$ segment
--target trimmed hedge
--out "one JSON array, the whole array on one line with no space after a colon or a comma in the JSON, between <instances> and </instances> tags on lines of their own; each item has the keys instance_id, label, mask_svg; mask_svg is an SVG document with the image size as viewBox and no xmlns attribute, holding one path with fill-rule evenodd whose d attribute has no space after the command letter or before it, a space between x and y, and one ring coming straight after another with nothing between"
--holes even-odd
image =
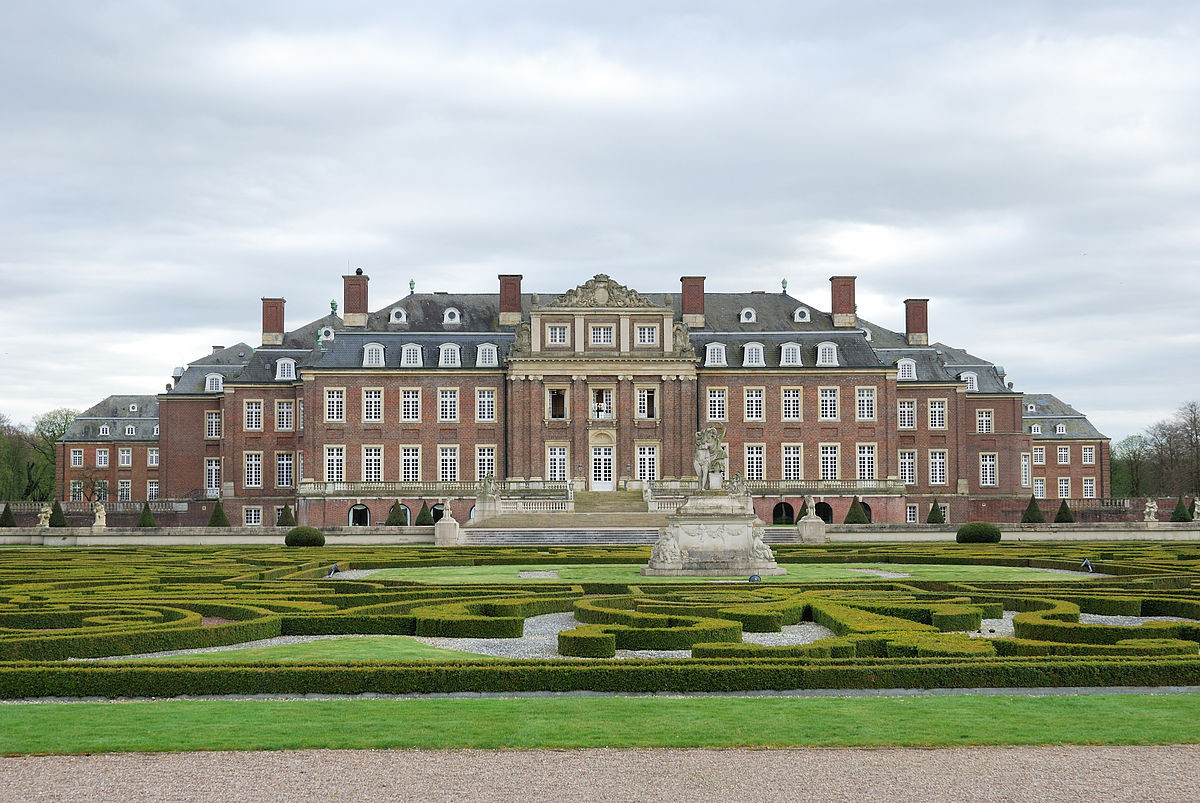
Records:
<instances>
[{"instance_id":1,"label":"trimmed hedge","mask_svg":"<svg viewBox=\"0 0 1200 803\"><path fill-rule=\"evenodd\" d=\"M67 527L67 522L63 510L58 500L55 500L52 505L51 514L48 523L50 527Z\"/></svg>"},{"instance_id":2,"label":"trimmed hedge","mask_svg":"<svg viewBox=\"0 0 1200 803\"><path fill-rule=\"evenodd\" d=\"M321 531L315 528L306 526L299 526L291 529L285 536L285 545L291 547L320 547L325 545L325 537Z\"/></svg>"},{"instance_id":3,"label":"trimmed hedge","mask_svg":"<svg viewBox=\"0 0 1200 803\"><path fill-rule=\"evenodd\" d=\"M215 504L212 512L206 526L211 527L229 527L230 523L228 518L225 513L219 499L218 499Z\"/></svg>"},{"instance_id":4,"label":"trimmed hedge","mask_svg":"<svg viewBox=\"0 0 1200 803\"><path fill-rule=\"evenodd\" d=\"M956 532L956 543L998 543L1001 539L1001 532L998 526L990 522L978 521L963 523Z\"/></svg>"},{"instance_id":5,"label":"trimmed hedge","mask_svg":"<svg viewBox=\"0 0 1200 803\"><path fill-rule=\"evenodd\" d=\"M1021 518L1021 523L1045 523L1045 518L1035 496L1031 495L1027 506Z\"/></svg>"},{"instance_id":6,"label":"trimmed hedge","mask_svg":"<svg viewBox=\"0 0 1200 803\"><path fill-rule=\"evenodd\" d=\"M398 499L391 505L385 522L385 526L405 526L408 522L407 512Z\"/></svg>"},{"instance_id":7,"label":"trimmed hedge","mask_svg":"<svg viewBox=\"0 0 1200 803\"><path fill-rule=\"evenodd\" d=\"M854 496L850 507L844 519L844 524L866 524L870 523L866 512L857 496Z\"/></svg>"},{"instance_id":8,"label":"trimmed hedge","mask_svg":"<svg viewBox=\"0 0 1200 803\"><path fill-rule=\"evenodd\" d=\"M0 527L15 527L16 523L14 515L11 510L10 505L6 502L3 510L0 514Z\"/></svg>"},{"instance_id":9,"label":"trimmed hedge","mask_svg":"<svg viewBox=\"0 0 1200 803\"><path fill-rule=\"evenodd\" d=\"M276 526L285 527L295 527L296 525L294 514L289 504L286 503L275 524Z\"/></svg>"},{"instance_id":10,"label":"trimmed hedge","mask_svg":"<svg viewBox=\"0 0 1200 803\"><path fill-rule=\"evenodd\" d=\"M423 501L422 505L415 522L415 526L431 526L435 524L432 514L427 503Z\"/></svg>"},{"instance_id":11,"label":"trimmed hedge","mask_svg":"<svg viewBox=\"0 0 1200 803\"><path fill-rule=\"evenodd\" d=\"M927 524L945 524L945 518L943 514L936 498L932 502L926 521Z\"/></svg>"},{"instance_id":12,"label":"trimmed hedge","mask_svg":"<svg viewBox=\"0 0 1200 803\"><path fill-rule=\"evenodd\" d=\"M1170 522L1191 522L1193 518L1183 501L1182 496L1178 496L1177 503L1170 518Z\"/></svg>"},{"instance_id":13,"label":"trimmed hedge","mask_svg":"<svg viewBox=\"0 0 1200 803\"><path fill-rule=\"evenodd\" d=\"M1063 499L1054 518L1054 523L1075 523L1075 518L1065 498Z\"/></svg>"},{"instance_id":14,"label":"trimmed hedge","mask_svg":"<svg viewBox=\"0 0 1200 803\"><path fill-rule=\"evenodd\" d=\"M144 504L136 526L140 528L144 527L148 527L152 528L158 526L157 525L154 517L147 500Z\"/></svg>"}]
</instances>

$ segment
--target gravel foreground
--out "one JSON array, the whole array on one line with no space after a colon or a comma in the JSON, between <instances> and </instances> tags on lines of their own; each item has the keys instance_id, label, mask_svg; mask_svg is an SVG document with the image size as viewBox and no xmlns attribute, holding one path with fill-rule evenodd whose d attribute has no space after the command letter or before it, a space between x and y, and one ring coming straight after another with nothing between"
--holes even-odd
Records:
<instances>
[{"instance_id":1,"label":"gravel foreground","mask_svg":"<svg viewBox=\"0 0 1200 803\"><path fill-rule=\"evenodd\" d=\"M804 800L1108 801L1113 800L1179 801L1200 799L1200 746L1090 747L1065 746L925 749L536 750L532 751L456 750L229 752L22 757L0 758L0 799L94 801L289 801L312 800L367 801L392 800L469 801Z\"/></svg>"}]
</instances>

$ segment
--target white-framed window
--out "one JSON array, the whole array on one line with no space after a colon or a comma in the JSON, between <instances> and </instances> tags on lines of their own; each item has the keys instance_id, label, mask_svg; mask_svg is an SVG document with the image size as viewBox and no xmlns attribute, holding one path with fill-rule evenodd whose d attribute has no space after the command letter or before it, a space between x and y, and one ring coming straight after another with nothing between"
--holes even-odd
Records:
<instances>
[{"instance_id":1,"label":"white-framed window","mask_svg":"<svg viewBox=\"0 0 1200 803\"><path fill-rule=\"evenodd\" d=\"M206 497L213 498L219 497L221 485L221 462L220 458L205 458L205 483Z\"/></svg>"},{"instance_id":2,"label":"white-framed window","mask_svg":"<svg viewBox=\"0 0 1200 803\"><path fill-rule=\"evenodd\" d=\"M947 418L946 416L947 404L946 400L940 400L930 399L928 403L929 428L934 429L945 429L947 426Z\"/></svg>"},{"instance_id":3,"label":"white-framed window","mask_svg":"<svg viewBox=\"0 0 1200 803\"><path fill-rule=\"evenodd\" d=\"M1070 487L1070 478L1066 477L1060 477L1058 480L1058 498L1063 499L1067 499L1071 498Z\"/></svg>"},{"instance_id":4,"label":"white-framed window","mask_svg":"<svg viewBox=\"0 0 1200 803\"><path fill-rule=\"evenodd\" d=\"M261 526L262 522L262 510L261 506L248 506L243 508L243 518L245 526Z\"/></svg>"},{"instance_id":5,"label":"white-framed window","mask_svg":"<svg viewBox=\"0 0 1200 803\"><path fill-rule=\"evenodd\" d=\"M857 478L861 480L871 480L876 478L876 444L857 444Z\"/></svg>"},{"instance_id":6,"label":"white-framed window","mask_svg":"<svg viewBox=\"0 0 1200 803\"><path fill-rule=\"evenodd\" d=\"M612 420L615 414L614 401L614 388L591 388L591 404L589 412L590 417L595 420Z\"/></svg>"},{"instance_id":7,"label":"white-framed window","mask_svg":"<svg viewBox=\"0 0 1200 803\"><path fill-rule=\"evenodd\" d=\"M644 444L636 446L636 478L640 481L649 482L658 478L658 454L657 445Z\"/></svg>"},{"instance_id":8,"label":"white-framed window","mask_svg":"<svg viewBox=\"0 0 1200 803\"><path fill-rule=\"evenodd\" d=\"M838 365L837 345L832 343L824 342L817 345L817 353L816 366L834 366Z\"/></svg>"},{"instance_id":9,"label":"white-framed window","mask_svg":"<svg viewBox=\"0 0 1200 803\"><path fill-rule=\"evenodd\" d=\"M260 400L248 400L244 402L244 429L250 431L261 431L263 428L263 402Z\"/></svg>"},{"instance_id":10,"label":"white-framed window","mask_svg":"<svg viewBox=\"0 0 1200 803\"><path fill-rule=\"evenodd\" d=\"M945 485L947 482L947 450L929 450L929 483L932 485Z\"/></svg>"},{"instance_id":11,"label":"white-framed window","mask_svg":"<svg viewBox=\"0 0 1200 803\"><path fill-rule=\"evenodd\" d=\"M496 447L491 445L476 447L476 480L480 481L489 476L495 477L496 471Z\"/></svg>"},{"instance_id":12,"label":"white-framed window","mask_svg":"<svg viewBox=\"0 0 1200 803\"><path fill-rule=\"evenodd\" d=\"M99 431L99 436L109 436L111 431L109 425L105 424L100 426Z\"/></svg>"},{"instance_id":13,"label":"white-framed window","mask_svg":"<svg viewBox=\"0 0 1200 803\"><path fill-rule=\"evenodd\" d=\"M942 518L945 522L950 522L950 517L949 508L948 504L940 504L940 502L938 506L941 512Z\"/></svg>"},{"instance_id":14,"label":"white-framed window","mask_svg":"<svg viewBox=\"0 0 1200 803\"><path fill-rule=\"evenodd\" d=\"M221 392L223 389L223 375L219 374L208 374L205 379L205 392Z\"/></svg>"},{"instance_id":15,"label":"white-framed window","mask_svg":"<svg viewBox=\"0 0 1200 803\"><path fill-rule=\"evenodd\" d=\"M139 408L137 403L129 403L128 408L129 412L137 412Z\"/></svg>"},{"instance_id":16,"label":"white-framed window","mask_svg":"<svg viewBox=\"0 0 1200 803\"><path fill-rule=\"evenodd\" d=\"M742 309L739 314L739 322L746 323L756 322L756 310L748 307Z\"/></svg>"},{"instance_id":17,"label":"white-framed window","mask_svg":"<svg viewBox=\"0 0 1200 803\"><path fill-rule=\"evenodd\" d=\"M460 345L448 343L439 345L439 367L459 367L461 364L460 351Z\"/></svg>"},{"instance_id":18,"label":"white-framed window","mask_svg":"<svg viewBox=\"0 0 1200 803\"><path fill-rule=\"evenodd\" d=\"M292 380L296 378L295 361L289 358L281 358L276 363L276 380Z\"/></svg>"},{"instance_id":19,"label":"white-framed window","mask_svg":"<svg viewBox=\"0 0 1200 803\"><path fill-rule=\"evenodd\" d=\"M1022 453L1020 456L1020 483L1021 487L1029 487L1031 483L1031 457L1029 453Z\"/></svg>"},{"instance_id":20,"label":"white-framed window","mask_svg":"<svg viewBox=\"0 0 1200 803\"><path fill-rule=\"evenodd\" d=\"M1056 425L1055 430L1055 434L1061 435L1066 433L1066 426L1060 423Z\"/></svg>"},{"instance_id":21,"label":"white-framed window","mask_svg":"<svg viewBox=\"0 0 1200 803\"><path fill-rule=\"evenodd\" d=\"M407 314L406 310L397 307L392 309L390 313L389 323L407 323Z\"/></svg>"},{"instance_id":22,"label":"white-framed window","mask_svg":"<svg viewBox=\"0 0 1200 803\"><path fill-rule=\"evenodd\" d=\"M401 421L406 422L419 422L421 418L420 389L406 389L400 391L401 402L400 407L400 413Z\"/></svg>"},{"instance_id":23,"label":"white-framed window","mask_svg":"<svg viewBox=\"0 0 1200 803\"><path fill-rule=\"evenodd\" d=\"M918 505L914 504L906 504L905 511L905 523L918 523Z\"/></svg>"},{"instance_id":24,"label":"white-framed window","mask_svg":"<svg viewBox=\"0 0 1200 803\"><path fill-rule=\"evenodd\" d=\"M610 346L614 344L614 327L611 325L594 325L590 327L591 344L597 346Z\"/></svg>"},{"instance_id":25,"label":"white-framed window","mask_svg":"<svg viewBox=\"0 0 1200 803\"><path fill-rule=\"evenodd\" d=\"M127 502L131 500L131 480L118 480L118 492L117 501Z\"/></svg>"},{"instance_id":26,"label":"white-framed window","mask_svg":"<svg viewBox=\"0 0 1200 803\"><path fill-rule=\"evenodd\" d=\"M993 424L993 410L989 409L980 409L976 411L977 413L977 433L984 434L989 434L994 431Z\"/></svg>"},{"instance_id":27,"label":"white-framed window","mask_svg":"<svg viewBox=\"0 0 1200 803\"><path fill-rule=\"evenodd\" d=\"M459 419L458 388L441 388L438 392L439 404L438 402L439 421L446 422L453 422Z\"/></svg>"},{"instance_id":28,"label":"white-framed window","mask_svg":"<svg viewBox=\"0 0 1200 803\"><path fill-rule=\"evenodd\" d=\"M748 480L760 480L764 479L765 471L765 446L760 444L747 444L744 448L744 460L745 472L744 477Z\"/></svg>"},{"instance_id":29,"label":"white-framed window","mask_svg":"<svg viewBox=\"0 0 1200 803\"><path fill-rule=\"evenodd\" d=\"M109 482L106 480L100 480L95 483L94 488L95 497L96 501L104 502L108 500L109 494Z\"/></svg>"},{"instance_id":30,"label":"white-framed window","mask_svg":"<svg viewBox=\"0 0 1200 803\"><path fill-rule=\"evenodd\" d=\"M565 482L568 478L568 446L547 446L547 480L553 482Z\"/></svg>"},{"instance_id":31,"label":"white-framed window","mask_svg":"<svg viewBox=\"0 0 1200 803\"><path fill-rule=\"evenodd\" d=\"M368 445L362 447L362 478L364 482L381 482L383 478L383 447L378 445Z\"/></svg>"},{"instance_id":32,"label":"white-framed window","mask_svg":"<svg viewBox=\"0 0 1200 803\"><path fill-rule=\"evenodd\" d=\"M971 372L967 372L960 375L960 379L965 382L967 391L972 392L978 391L978 377L976 373Z\"/></svg>"},{"instance_id":33,"label":"white-framed window","mask_svg":"<svg viewBox=\"0 0 1200 803\"><path fill-rule=\"evenodd\" d=\"M1035 498L1042 499L1046 497L1045 488L1045 478L1035 478L1033 481L1033 494Z\"/></svg>"},{"instance_id":34,"label":"white-framed window","mask_svg":"<svg viewBox=\"0 0 1200 803\"><path fill-rule=\"evenodd\" d=\"M645 420L652 420L657 419L658 415L657 402L657 388L643 388L636 389L636 412L637 418Z\"/></svg>"},{"instance_id":35,"label":"white-framed window","mask_svg":"<svg viewBox=\"0 0 1200 803\"><path fill-rule=\"evenodd\" d=\"M118 466L123 467L132 467L132 448L122 447L118 449Z\"/></svg>"},{"instance_id":36,"label":"white-framed window","mask_svg":"<svg viewBox=\"0 0 1200 803\"><path fill-rule=\"evenodd\" d=\"M137 433L134 425L125 425L124 432L125 436L133 436Z\"/></svg>"},{"instance_id":37,"label":"white-framed window","mask_svg":"<svg viewBox=\"0 0 1200 803\"><path fill-rule=\"evenodd\" d=\"M765 364L763 344L757 343L749 343L744 346L743 361L743 366L751 367L756 366L764 366Z\"/></svg>"},{"instance_id":38,"label":"white-framed window","mask_svg":"<svg viewBox=\"0 0 1200 803\"><path fill-rule=\"evenodd\" d=\"M160 425L156 424L153 428L153 435L154 437L158 437L160 433Z\"/></svg>"},{"instance_id":39,"label":"white-framed window","mask_svg":"<svg viewBox=\"0 0 1200 803\"><path fill-rule=\"evenodd\" d=\"M461 323L461 312L456 308L450 307L445 309L443 315L443 324L455 325Z\"/></svg>"},{"instance_id":40,"label":"white-framed window","mask_svg":"<svg viewBox=\"0 0 1200 803\"><path fill-rule=\"evenodd\" d=\"M838 479L839 469L839 444L820 444L819 448L820 462L820 479L825 480L831 480Z\"/></svg>"},{"instance_id":41,"label":"white-framed window","mask_svg":"<svg viewBox=\"0 0 1200 803\"><path fill-rule=\"evenodd\" d=\"M802 420L802 388L782 388L781 395L782 421L798 421Z\"/></svg>"},{"instance_id":42,"label":"white-framed window","mask_svg":"<svg viewBox=\"0 0 1200 803\"><path fill-rule=\"evenodd\" d=\"M345 448L342 446L325 446L325 482L343 482L345 474Z\"/></svg>"},{"instance_id":43,"label":"white-framed window","mask_svg":"<svg viewBox=\"0 0 1200 803\"><path fill-rule=\"evenodd\" d=\"M157 501L159 497L159 480L147 480L147 501Z\"/></svg>"},{"instance_id":44,"label":"white-framed window","mask_svg":"<svg viewBox=\"0 0 1200 803\"><path fill-rule=\"evenodd\" d=\"M476 367L493 367L498 366L498 349L496 344L477 344L476 363Z\"/></svg>"},{"instance_id":45,"label":"white-framed window","mask_svg":"<svg viewBox=\"0 0 1200 803\"><path fill-rule=\"evenodd\" d=\"M294 402L290 400L277 400L275 407L275 427L277 431L291 431L294 427Z\"/></svg>"},{"instance_id":46,"label":"white-framed window","mask_svg":"<svg viewBox=\"0 0 1200 803\"><path fill-rule=\"evenodd\" d=\"M1070 446L1057 446L1057 461L1059 465L1066 465L1070 463Z\"/></svg>"},{"instance_id":47,"label":"white-framed window","mask_svg":"<svg viewBox=\"0 0 1200 803\"><path fill-rule=\"evenodd\" d=\"M72 449L70 453L70 465L73 467L83 467L83 459L84 449Z\"/></svg>"},{"instance_id":48,"label":"white-framed window","mask_svg":"<svg viewBox=\"0 0 1200 803\"><path fill-rule=\"evenodd\" d=\"M897 361L897 380L914 380L917 378L916 369L916 363L914 359L904 358Z\"/></svg>"},{"instance_id":49,"label":"white-framed window","mask_svg":"<svg viewBox=\"0 0 1200 803\"><path fill-rule=\"evenodd\" d=\"M785 444L782 448L782 473L784 481L797 481L803 479L803 447L799 444Z\"/></svg>"},{"instance_id":50,"label":"white-framed window","mask_svg":"<svg viewBox=\"0 0 1200 803\"><path fill-rule=\"evenodd\" d=\"M819 388L818 392L819 402L819 420L838 420L839 416L838 392L838 388Z\"/></svg>"},{"instance_id":51,"label":"white-framed window","mask_svg":"<svg viewBox=\"0 0 1200 803\"><path fill-rule=\"evenodd\" d=\"M1089 499L1096 498L1096 481L1094 477L1084 477L1082 480L1082 496Z\"/></svg>"},{"instance_id":52,"label":"white-framed window","mask_svg":"<svg viewBox=\"0 0 1200 803\"><path fill-rule=\"evenodd\" d=\"M458 446L439 446L439 482L457 482L459 478L458 458L459 452Z\"/></svg>"},{"instance_id":53,"label":"white-framed window","mask_svg":"<svg viewBox=\"0 0 1200 803\"><path fill-rule=\"evenodd\" d=\"M559 387L549 387L547 391L546 403L547 407L547 418L555 420L565 420L568 416L567 389Z\"/></svg>"},{"instance_id":54,"label":"white-framed window","mask_svg":"<svg viewBox=\"0 0 1200 803\"><path fill-rule=\"evenodd\" d=\"M1026 410L1029 412L1035 412L1037 408L1035 403L1028 403L1026 406Z\"/></svg>"},{"instance_id":55,"label":"white-framed window","mask_svg":"<svg viewBox=\"0 0 1200 803\"><path fill-rule=\"evenodd\" d=\"M383 421L383 393L382 389L374 388L376 389L363 389L362 406L362 418L364 422L378 423Z\"/></svg>"},{"instance_id":56,"label":"white-framed window","mask_svg":"<svg viewBox=\"0 0 1200 803\"><path fill-rule=\"evenodd\" d=\"M296 424L298 430L304 430L304 403L303 399L296 400L297 408Z\"/></svg>"},{"instance_id":57,"label":"white-framed window","mask_svg":"<svg viewBox=\"0 0 1200 803\"><path fill-rule=\"evenodd\" d=\"M1037 446L1032 448L1032 461L1034 465L1044 465L1045 461L1045 447Z\"/></svg>"},{"instance_id":58,"label":"white-framed window","mask_svg":"<svg viewBox=\"0 0 1200 803\"><path fill-rule=\"evenodd\" d=\"M800 366L802 365L801 349L797 343L786 343L781 346L780 359L780 365L789 367Z\"/></svg>"},{"instance_id":59,"label":"white-framed window","mask_svg":"<svg viewBox=\"0 0 1200 803\"><path fill-rule=\"evenodd\" d=\"M793 316L794 322L809 322L811 319L811 315L808 309L803 307L799 307L794 311Z\"/></svg>"},{"instance_id":60,"label":"white-framed window","mask_svg":"<svg viewBox=\"0 0 1200 803\"><path fill-rule=\"evenodd\" d=\"M901 450L898 454L898 472L900 480L906 484L916 484L916 450Z\"/></svg>"},{"instance_id":61,"label":"white-framed window","mask_svg":"<svg viewBox=\"0 0 1200 803\"><path fill-rule=\"evenodd\" d=\"M420 447L415 445L401 446L401 481L406 483L421 482L421 470Z\"/></svg>"},{"instance_id":62,"label":"white-framed window","mask_svg":"<svg viewBox=\"0 0 1200 803\"><path fill-rule=\"evenodd\" d=\"M345 422L345 391L341 389L326 389L325 394L325 422Z\"/></svg>"},{"instance_id":63,"label":"white-framed window","mask_svg":"<svg viewBox=\"0 0 1200 803\"><path fill-rule=\"evenodd\" d=\"M401 367L422 367L423 362L422 355L422 350L420 346L416 344L409 343L402 346L401 355Z\"/></svg>"},{"instance_id":64,"label":"white-framed window","mask_svg":"<svg viewBox=\"0 0 1200 803\"><path fill-rule=\"evenodd\" d=\"M1042 426L1038 423L1033 423L1031 426L1031 434L1038 435L1042 434Z\"/></svg>"},{"instance_id":65,"label":"white-framed window","mask_svg":"<svg viewBox=\"0 0 1200 803\"><path fill-rule=\"evenodd\" d=\"M244 455L244 476L243 485L247 488L262 488L262 452L246 452Z\"/></svg>"},{"instance_id":66,"label":"white-framed window","mask_svg":"<svg viewBox=\"0 0 1200 803\"><path fill-rule=\"evenodd\" d=\"M276 477L275 484L277 488L291 488L294 483L294 457L292 453L276 453Z\"/></svg>"},{"instance_id":67,"label":"white-framed window","mask_svg":"<svg viewBox=\"0 0 1200 803\"><path fill-rule=\"evenodd\" d=\"M876 416L876 388L870 387L861 387L856 389L856 420L875 420Z\"/></svg>"},{"instance_id":68,"label":"white-framed window","mask_svg":"<svg viewBox=\"0 0 1200 803\"><path fill-rule=\"evenodd\" d=\"M724 366L727 364L726 359L725 345L721 343L709 343L706 347L706 356L705 365L713 367Z\"/></svg>"},{"instance_id":69,"label":"white-framed window","mask_svg":"<svg viewBox=\"0 0 1200 803\"><path fill-rule=\"evenodd\" d=\"M652 346L658 344L658 327L653 325L638 325L636 328L636 341L638 345L645 346Z\"/></svg>"},{"instance_id":70,"label":"white-framed window","mask_svg":"<svg viewBox=\"0 0 1200 803\"><path fill-rule=\"evenodd\" d=\"M568 341L568 327L565 325L547 325L547 341L548 345L566 345Z\"/></svg>"},{"instance_id":71,"label":"white-framed window","mask_svg":"<svg viewBox=\"0 0 1200 803\"><path fill-rule=\"evenodd\" d=\"M765 419L764 408L764 394L765 392L763 388L744 388L744 406L745 420L750 421L761 421Z\"/></svg>"},{"instance_id":72,"label":"white-framed window","mask_svg":"<svg viewBox=\"0 0 1200 803\"><path fill-rule=\"evenodd\" d=\"M899 400L897 403L897 426L901 429L915 429L916 425L916 400Z\"/></svg>"},{"instance_id":73,"label":"white-framed window","mask_svg":"<svg viewBox=\"0 0 1200 803\"><path fill-rule=\"evenodd\" d=\"M363 367L382 367L384 364L384 348L381 344L375 343L371 343L364 346Z\"/></svg>"},{"instance_id":74,"label":"white-framed window","mask_svg":"<svg viewBox=\"0 0 1200 803\"><path fill-rule=\"evenodd\" d=\"M727 419L727 405L726 390L723 388L709 388L708 393L707 415L709 421L723 421Z\"/></svg>"},{"instance_id":75,"label":"white-framed window","mask_svg":"<svg viewBox=\"0 0 1200 803\"><path fill-rule=\"evenodd\" d=\"M998 473L997 470L997 453L980 453L979 476L979 480L980 486L996 486Z\"/></svg>"},{"instance_id":76,"label":"white-framed window","mask_svg":"<svg viewBox=\"0 0 1200 803\"><path fill-rule=\"evenodd\" d=\"M476 409L475 413L476 421L481 422L494 422L496 419L496 388L478 388L476 391Z\"/></svg>"},{"instance_id":77,"label":"white-framed window","mask_svg":"<svg viewBox=\"0 0 1200 803\"><path fill-rule=\"evenodd\" d=\"M1087 465L1095 464L1095 447L1091 446L1081 446L1081 463Z\"/></svg>"},{"instance_id":78,"label":"white-framed window","mask_svg":"<svg viewBox=\"0 0 1200 803\"><path fill-rule=\"evenodd\" d=\"M96 467L109 467L109 450L106 448L96 448Z\"/></svg>"}]
</instances>

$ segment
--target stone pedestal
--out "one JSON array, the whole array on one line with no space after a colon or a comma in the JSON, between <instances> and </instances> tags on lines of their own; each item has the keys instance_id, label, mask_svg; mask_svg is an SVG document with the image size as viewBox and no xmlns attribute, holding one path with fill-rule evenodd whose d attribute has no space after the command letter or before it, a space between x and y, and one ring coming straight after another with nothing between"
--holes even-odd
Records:
<instances>
[{"instance_id":1,"label":"stone pedestal","mask_svg":"<svg viewBox=\"0 0 1200 803\"><path fill-rule=\"evenodd\" d=\"M825 522L818 516L811 514L799 520L796 524L797 531L801 544L823 544L827 542Z\"/></svg>"},{"instance_id":2,"label":"stone pedestal","mask_svg":"<svg viewBox=\"0 0 1200 803\"><path fill-rule=\"evenodd\" d=\"M762 540L765 524L754 515L751 498L747 495L736 496L724 493L709 493L689 497L662 529L647 566L642 568L641 574L647 576L699 576L722 577L786 574L786 569L777 566L770 548Z\"/></svg>"},{"instance_id":3,"label":"stone pedestal","mask_svg":"<svg viewBox=\"0 0 1200 803\"><path fill-rule=\"evenodd\" d=\"M434 539L435 545L441 547L458 546L459 524L450 514L448 508L446 514L434 524Z\"/></svg>"}]
</instances>

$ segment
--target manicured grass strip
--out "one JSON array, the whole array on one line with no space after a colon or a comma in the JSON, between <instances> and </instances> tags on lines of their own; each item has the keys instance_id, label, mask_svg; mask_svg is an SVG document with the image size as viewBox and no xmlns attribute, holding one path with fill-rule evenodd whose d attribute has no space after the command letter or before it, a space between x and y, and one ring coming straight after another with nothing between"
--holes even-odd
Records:
<instances>
[{"instance_id":1,"label":"manicured grass strip","mask_svg":"<svg viewBox=\"0 0 1200 803\"><path fill-rule=\"evenodd\" d=\"M1056 697L918 697L847 699L627 698L179 701L91 704L29 704L5 706L0 723L0 754L229 750L440 748L506 748L864 746L872 747L1040 744L1159 744L1200 742L1200 695L1088 695Z\"/></svg>"},{"instance_id":2,"label":"manicured grass strip","mask_svg":"<svg viewBox=\"0 0 1200 803\"><path fill-rule=\"evenodd\" d=\"M228 663L350 662L412 660L488 660L488 656L465 652L431 647L404 635L352 638L324 639L303 643L158 657L142 659L149 662Z\"/></svg>"}]
</instances>

